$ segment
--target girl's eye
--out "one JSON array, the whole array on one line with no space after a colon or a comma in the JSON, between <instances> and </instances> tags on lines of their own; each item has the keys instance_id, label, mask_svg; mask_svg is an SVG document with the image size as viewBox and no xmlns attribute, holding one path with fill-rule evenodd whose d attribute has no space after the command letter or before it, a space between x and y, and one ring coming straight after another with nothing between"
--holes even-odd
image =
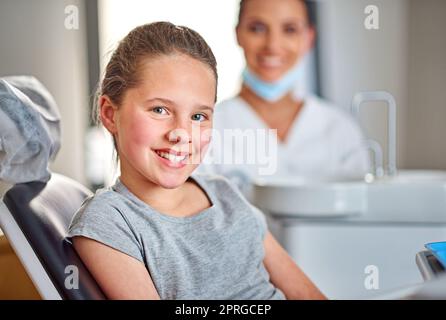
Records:
<instances>
[{"instance_id":1,"label":"girl's eye","mask_svg":"<svg viewBox=\"0 0 446 320\"><path fill-rule=\"evenodd\" d=\"M192 116L192 120L194 121L198 121L201 122L205 120L206 120L206 116L203 114L195 114Z\"/></svg>"},{"instance_id":2,"label":"girl's eye","mask_svg":"<svg viewBox=\"0 0 446 320\"><path fill-rule=\"evenodd\" d=\"M163 107L158 107L160 106L156 107L155 107L151 109L151 111L158 114L163 115L167 114L167 112L165 108Z\"/></svg>"}]
</instances>

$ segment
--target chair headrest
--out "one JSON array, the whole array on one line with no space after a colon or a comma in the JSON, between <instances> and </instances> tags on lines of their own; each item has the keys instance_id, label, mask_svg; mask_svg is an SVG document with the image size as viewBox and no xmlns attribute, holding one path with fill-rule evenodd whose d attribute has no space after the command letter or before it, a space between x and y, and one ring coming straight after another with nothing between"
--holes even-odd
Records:
<instances>
[{"instance_id":1,"label":"chair headrest","mask_svg":"<svg viewBox=\"0 0 446 320\"><path fill-rule=\"evenodd\" d=\"M24 76L15 76L0 78L0 180L12 183L21 183L33 181L48 181L50 177L50 172L48 168L49 161L54 159L60 147L60 115L55 102L48 90L34 77Z\"/></svg>"}]
</instances>

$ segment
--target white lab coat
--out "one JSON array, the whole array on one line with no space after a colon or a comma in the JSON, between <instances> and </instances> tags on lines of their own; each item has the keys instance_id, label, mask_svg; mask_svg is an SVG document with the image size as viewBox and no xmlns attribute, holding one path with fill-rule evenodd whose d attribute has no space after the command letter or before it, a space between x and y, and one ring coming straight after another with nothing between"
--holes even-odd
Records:
<instances>
[{"instance_id":1,"label":"white lab coat","mask_svg":"<svg viewBox=\"0 0 446 320\"><path fill-rule=\"evenodd\" d=\"M246 161L242 163L229 163L221 163L225 153L245 154L242 158L247 159L247 152L252 155L256 150L252 149L252 144L243 146L230 144L227 140L219 141L213 140L207 155L199 170L223 175L233 180L249 198L249 186L255 179L271 179L292 178L298 180L334 180L358 178L362 178L369 169L369 154L364 145L365 141L358 124L344 111L315 96L308 96L304 101L304 105L295 121L289 130L286 142L282 143L278 141L276 134L268 135L270 139L265 143L269 150L275 151L273 144L277 145L277 154L269 158L276 161L277 170L266 170L265 159L256 157L257 161L254 165ZM222 102L215 107L214 118L214 130L221 138L225 129L239 129L244 130L251 129L260 130L269 129L266 124L250 106L238 96ZM258 169L264 168L263 173ZM269 169L274 166L270 164Z\"/></svg>"}]
</instances>

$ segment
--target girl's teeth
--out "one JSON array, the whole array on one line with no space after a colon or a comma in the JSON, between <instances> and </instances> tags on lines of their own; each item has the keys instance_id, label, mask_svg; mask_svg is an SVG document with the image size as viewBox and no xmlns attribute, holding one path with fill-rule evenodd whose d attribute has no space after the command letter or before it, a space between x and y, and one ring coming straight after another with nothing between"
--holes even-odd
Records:
<instances>
[{"instance_id":1,"label":"girl's teeth","mask_svg":"<svg viewBox=\"0 0 446 320\"><path fill-rule=\"evenodd\" d=\"M179 162L184 161L186 159L187 155L182 156L178 156L165 152L158 152L157 150L157 154L162 157L169 160L169 161L178 163Z\"/></svg>"}]
</instances>

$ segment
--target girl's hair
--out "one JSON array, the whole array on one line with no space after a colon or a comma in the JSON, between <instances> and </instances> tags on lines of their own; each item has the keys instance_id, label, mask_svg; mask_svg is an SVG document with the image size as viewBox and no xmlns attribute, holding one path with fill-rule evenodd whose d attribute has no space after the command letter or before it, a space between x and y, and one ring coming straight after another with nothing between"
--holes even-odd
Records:
<instances>
[{"instance_id":1,"label":"girl's hair","mask_svg":"<svg viewBox=\"0 0 446 320\"><path fill-rule=\"evenodd\" d=\"M216 60L210 48L203 38L196 32L189 28L182 26L177 26L168 22L156 22L137 27L128 33L126 37L121 41L116 49L113 53L106 67L104 78L99 86L96 96L96 100L100 95L106 95L110 98L111 102L119 106L122 102L126 90L138 86L141 80L141 70L140 66L145 58L155 57L165 55L171 55L179 53L187 55L209 66L215 75L216 87L218 78L217 71ZM93 113L95 122L99 124L99 105L95 100Z\"/></svg>"},{"instance_id":2,"label":"girl's hair","mask_svg":"<svg viewBox=\"0 0 446 320\"><path fill-rule=\"evenodd\" d=\"M315 6L315 2L314 1L304 0L295 0L301 2L305 5L307 13L308 20L308 24L311 26L315 26L316 22ZM240 0L238 16L237 27L240 23L243 12L245 8L245 4L247 0Z\"/></svg>"}]
</instances>

